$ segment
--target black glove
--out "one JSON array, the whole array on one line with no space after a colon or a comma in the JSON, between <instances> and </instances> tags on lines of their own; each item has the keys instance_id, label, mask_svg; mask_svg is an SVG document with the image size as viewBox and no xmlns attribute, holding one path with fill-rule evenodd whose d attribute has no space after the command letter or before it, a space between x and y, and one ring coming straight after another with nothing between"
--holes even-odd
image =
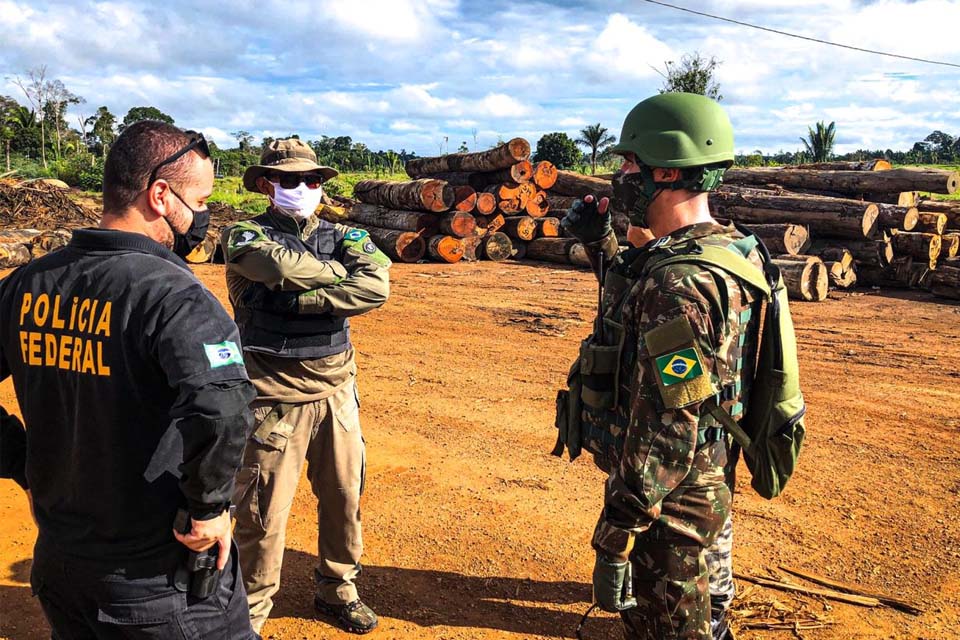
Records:
<instances>
[{"instance_id":1,"label":"black glove","mask_svg":"<svg viewBox=\"0 0 960 640\"><path fill-rule=\"evenodd\" d=\"M597 243L605 238L612 231L610 208L604 203L604 212L600 211L600 199L590 195L592 201L576 200L567 214L561 221L561 225L567 233L585 244Z\"/></svg>"},{"instance_id":2,"label":"black glove","mask_svg":"<svg viewBox=\"0 0 960 640\"><path fill-rule=\"evenodd\" d=\"M594 597L598 605L607 612L614 613L636 607L638 603L632 594L632 568L629 561L621 562L611 560L601 552L597 552L595 565L593 573L593 583Z\"/></svg>"}]
</instances>

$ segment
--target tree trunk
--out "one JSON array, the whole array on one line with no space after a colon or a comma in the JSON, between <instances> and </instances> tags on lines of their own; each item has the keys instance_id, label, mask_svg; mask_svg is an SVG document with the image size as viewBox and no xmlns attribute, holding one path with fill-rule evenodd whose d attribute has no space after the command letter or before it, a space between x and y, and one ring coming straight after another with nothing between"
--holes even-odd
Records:
<instances>
[{"instance_id":1,"label":"tree trunk","mask_svg":"<svg viewBox=\"0 0 960 640\"><path fill-rule=\"evenodd\" d=\"M913 260L911 256L899 256L890 265L883 267L872 265L858 265L857 275L859 284L867 286L909 288L912 275Z\"/></svg>"},{"instance_id":2,"label":"tree trunk","mask_svg":"<svg viewBox=\"0 0 960 640\"><path fill-rule=\"evenodd\" d=\"M541 189L547 190L552 188L556 183L558 175L558 171L554 164L548 161L539 161L533 168L533 182Z\"/></svg>"},{"instance_id":3,"label":"tree trunk","mask_svg":"<svg viewBox=\"0 0 960 640\"><path fill-rule=\"evenodd\" d=\"M929 283L932 294L939 296L952 299L960 299L960 266L944 266L930 274Z\"/></svg>"},{"instance_id":4,"label":"tree trunk","mask_svg":"<svg viewBox=\"0 0 960 640\"><path fill-rule=\"evenodd\" d=\"M812 163L806 163L798 165L784 167L785 170L791 170L795 169L804 170L837 170L860 171L884 171L892 169L892 164L888 161L884 159L872 159L864 161L843 161Z\"/></svg>"},{"instance_id":5,"label":"tree trunk","mask_svg":"<svg viewBox=\"0 0 960 640\"><path fill-rule=\"evenodd\" d=\"M558 195L553 192L547 192L547 202L551 211L562 211L569 210L572 206L574 202L581 198L573 196L564 196Z\"/></svg>"},{"instance_id":6,"label":"tree trunk","mask_svg":"<svg viewBox=\"0 0 960 640\"><path fill-rule=\"evenodd\" d=\"M426 245L422 232L406 231L388 229L365 225L356 225L360 228L367 230L376 245L389 257L396 262L415 263L424 258L426 251Z\"/></svg>"},{"instance_id":7,"label":"tree trunk","mask_svg":"<svg viewBox=\"0 0 960 640\"><path fill-rule=\"evenodd\" d=\"M485 216L476 216L477 231L478 235L486 235L498 231L505 223L505 217L501 214Z\"/></svg>"},{"instance_id":8,"label":"tree trunk","mask_svg":"<svg viewBox=\"0 0 960 640\"><path fill-rule=\"evenodd\" d=\"M506 215L517 214L524 210L530 198L536 195L537 191L535 186L529 183L521 184L505 184L497 186L491 186L486 188L487 193L492 193L497 197L498 208L500 212Z\"/></svg>"},{"instance_id":9,"label":"tree trunk","mask_svg":"<svg viewBox=\"0 0 960 640\"><path fill-rule=\"evenodd\" d=\"M858 264L867 264L882 267L890 264L895 256L893 246L887 237L876 241L862 240L864 241L838 240L814 240L811 244L811 248L807 251L812 255L819 255L825 259L831 259L830 255L825 252L831 249L839 249L848 251L853 257L854 261Z\"/></svg>"},{"instance_id":10,"label":"tree trunk","mask_svg":"<svg viewBox=\"0 0 960 640\"><path fill-rule=\"evenodd\" d=\"M525 206L525 210L528 215L535 218L540 218L546 215L549 210L549 205L547 201L546 192L539 190L537 190L532 197L529 198Z\"/></svg>"},{"instance_id":11,"label":"tree trunk","mask_svg":"<svg viewBox=\"0 0 960 640\"><path fill-rule=\"evenodd\" d=\"M513 249L512 253L511 258L515 260L523 260L526 256L527 247L527 243L523 242L515 241L511 243L513 244Z\"/></svg>"},{"instance_id":12,"label":"tree trunk","mask_svg":"<svg viewBox=\"0 0 960 640\"><path fill-rule=\"evenodd\" d=\"M36 237L40 236L42 232L35 229L5 229L0 231L0 244L14 243L19 244L31 244Z\"/></svg>"},{"instance_id":13,"label":"tree trunk","mask_svg":"<svg viewBox=\"0 0 960 640\"><path fill-rule=\"evenodd\" d=\"M943 213L947 218L947 227L953 229L960 229L960 201L941 201L923 200L918 205L919 212Z\"/></svg>"},{"instance_id":14,"label":"tree trunk","mask_svg":"<svg viewBox=\"0 0 960 640\"><path fill-rule=\"evenodd\" d=\"M462 259L464 255L463 243L459 239L451 236L439 235L435 235L428 240L427 245L427 254L437 262L455 263Z\"/></svg>"},{"instance_id":15,"label":"tree trunk","mask_svg":"<svg viewBox=\"0 0 960 640\"><path fill-rule=\"evenodd\" d=\"M500 230L514 240L527 241L533 240L536 235L537 225L535 219L529 216L518 216L514 217L506 217L504 227Z\"/></svg>"},{"instance_id":16,"label":"tree trunk","mask_svg":"<svg viewBox=\"0 0 960 640\"><path fill-rule=\"evenodd\" d=\"M904 191L906 192L878 193L864 194L868 200L879 203L893 204L898 206L911 207L916 207L919 200L919 192L915 191Z\"/></svg>"},{"instance_id":17,"label":"tree trunk","mask_svg":"<svg viewBox=\"0 0 960 640\"><path fill-rule=\"evenodd\" d=\"M816 243L812 243L805 253L821 258L825 262L832 262L840 264L844 270L851 268L854 263L854 256L847 248L832 246L817 246Z\"/></svg>"},{"instance_id":18,"label":"tree trunk","mask_svg":"<svg viewBox=\"0 0 960 640\"><path fill-rule=\"evenodd\" d=\"M920 220L918 211L916 207L901 206L892 204L881 203L877 204L878 210L878 225L884 229L897 229L905 231L910 231L915 229Z\"/></svg>"},{"instance_id":19,"label":"tree trunk","mask_svg":"<svg viewBox=\"0 0 960 640\"><path fill-rule=\"evenodd\" d=\"M526 257L528 259L560 263L570 263L570 249L579 241L569 238L539 238L528 243Z\"/></svg>"},{"instance_id":20,"label":"tree trunk","mask_svg":"<svg viewBox=\"0 0 960 640\"><path fill-rule=\"evenodd\" d=\"M455 195L454 187L443 181L428 179L405 182L394 182L371 180L363 180L354 186L354 196L363 202L404 210L419 210L436 213L449 210L454 205Z\"/></svg>"},{"instance_id":21,"label":"tree trunk","mask_svg":"<svg viewBox=\"0 0 960 640\"><path fill-rule=\"evenodd\" d=\"M586 249L582 243L577 242L569 248L568 259L570 264L583 267L592 268L592 266L587 255Z\"/></svg>"},{"instance_id":22,"label":"tree trunk","mask_svg":"<svg viewBox=\"0 0 960 640\"><path fill-rule=\"evenodd\" d=\"M476 220L472 214L460 212L449 212L440 219L438 229L440 234L448 235L460 238L464 238L476 234Z\"/></svg>"},{"instance_id":23,"label":"tree trunk","mask_svg":"<svg viewBox=\"0 0 960 640\"><path fill-rule=\"evenodd\" d=\"M804 226L793 224L761 224L749 226L749 229L757 235L764 243L771 254L783 254L796 255L804 253L810 242L809 233Z\"/></svg>"},{"instance_id":24,"label":"tree trunk","mask_svg":"<svg viewBox=\"0 0 960 640\"><path fill-rule=\"evenodd\" d=\"M516 163L506 168L491 172L475 173L470 175L470 183L474 188L481 189L489 186L512 182L518 184L530 182L533 177L533 166L527 159Z\"/></svg>"},{"instance_id":25,"label":"tree trunk","mask_svg":"<svg viewBox=\"0 0 960 640\"><path fill-rule=\"evenodd\" d=\"M475 236L464 238L461 241L463 249L463 260L471 262L480 261L480 246L483 240L482 236L476 235Z\"/></svg>"},{"instance_id":26,"label":"tree trunk","mask_svg":"<svg viewBox=\"0 0 960 640\"><path fill-rule=\"evenodd\" d=\"M945 230L947 222L947 216L941 213L931 213L925 212L919 214L919 223L914 231L942 235Z\"/></svg>"},{"instance_id":27,"label":"tree trunk","mask_svg":"<svg viewBox=\"0 0 960 640\"><path fill-rule=\"evenodd\" d=\"M549 237L547 238L559 237L561 234L560 219L555 217L544 217L536 219L537 228L536 237Z\"/></svg>"},{"instance_id":28,"label":"tree trunk","mask_svg":"<svg viewBox=\"0 0 960 640\"><path fill-rule=\"evenodd\" d=\"M831 171L765 168L734 168L727 171L724 176L724 181L729 184L752 184L756 185L777 184L789 188L802 188L853 194L887 193L909 191L925 191L948 194L954 193L960 185L960 176L957 172L935 169L897 169L873 172L861 171Z\"/></svg>"},{"instance_id":29,"label":"tree trunk","mask_svg":"<svg viewBox=\"0 0 960 640\"><path fill-rule=\"evenodd\" d=\"M960 233L948 233L943 235L942 242L941 257L952 258L956 257L960 251Z\"/></svg>"},{"instance_id":30,"label":"tree trunk","mask_svg":"<svg viewBox=\"0 0 960 640\"><path fill-rule=\"evenodd\" d=\"M353 206L349 211L348 220L380 228L416 232L434 232L440 223L437 215L415 211L407 211L390 209L376 205L359 203Z\"/></svg>"},{"instance_id":31,"label":"tree trunk","mask_svg":"<svg viewBox=\"0 0 960 640\"><path fill-rule=\"evenodd\" d=\"M21 266L28 263L32 258L31 249L28 245L17 243L4 243L0 245L0 268L8 268Z\"/></svg>"},{"instance_id":32,"label":"tree trunk","mask_svg":"<svg viewBox=\"0 0 960 640\"><path fill-rule=\"evenodd\" d=\"M472 213L476 208L478 197L476 190L469 186L456 186L454 189L454 203L452 208L457 211L467 213Z\"/></svg>"},{"instance_id":33,"label":"tree trunk","mask_svg":"<svg viewBox=\"0 0 960 640\"><path fill-rule=\"evenodd\" d=\"M815 236L830 236L856 238L874 238L880 232L877 225L878 207L874 204L851 200L806 196L747 194L717 191L710 194L710 206L718 215L748 224L790 223L808 225L813 231Z\"/></svg>"},{"instance_id":34,"label":"tree trunk","mask_svg":"<svg viewBox=\"0 0 960 640\"><path fill-rule=\"evenodd\" d=\"M11 168L10 154L11 152L11 140L7 139L5 144L6 154L6 171L10 172Z\"/></svg>"},{"instance_id":35,"label":"tree trunk","mask_svg":"<svg viewBox=\"0 0 960 640\"><path fill-rule=\"evenodd\" d=\"M408 161L405 166L407 174L414 179L427 175L446 172L474 172L493 171L508 167L518 162L527 160L530 154L530 143L521 138L514 138L508 142L489 150L478 152L450 154L445 156L425 158L419 158Z\"/></svg>"},{"instance_id":36,"label":"tree trunk","mask_svg":"<svg viewBox=\"0 0 960 640\"><path fill-rule=\"evenodd\" d=\"M500 262L510 258L513 254L513 245L510 239L506 234L498 232L494 232L483 239L481 243L483 257L494 262Z\"/></svg>"},{"instance_id":37,"label":"tree trunk","mask_svg":"<svg viewBox=\"0 0 960 640\"><path fill-rule=\"evenodd\" d=\"M556 181L551 190L554 194L579 198L592 194L598 197L612 197L612 185L610 180L587 176L572 171L558 170Z\"/></svg>"},{"instance_id":38,"label":"tree trunk","mask_svg":"<svg viewBox=\"0 0 960 640\"><path fill-rule=\"evenodd\" d=\"M828 272L829 282L834 288L847 289L855 285L857 281L856 272L852 265L845 266L840 262L831 262L823 262Z\"/></svg>"},{"instance_id":39,"label":"tree trunk","mask_svg":"<svg viewBox=\"0 0 960 640\"><path fill-rule=\"evenodd\" d=\"M933 269L941 252L942 244L941 236L936 234L907 232L897 232L892 237L893 248L896 255L907 255L931 265Z\"/></svg>"},{"instance_id":40,"label":"tree trunk","mask_svg":"<svg viewBox=\"0 0 960 640\"><path fill-rule=\"evenodd\" d=\"M478 214L485 215L490 215L495 213L497 208L497 200L494 194L483 192L478 192L475 209Z\"/></svg>"},{"instance_id":41,"label":"tree trunk","mask_svg":"<svg viewBox=\"0 0 960 640\"><path fill-rule=\"evenodd\" d=\"M827 269L819 258L808 256L806 260L784 259L775 258L772 262L779 267L790 298L807 301L821 301L826 298L829 286Z\"/></svg>"},{"instance_id":42,"label":"tree trunk","mask_svg":"<svg viewBox=\"0 0 960 640\"><path fill-rule=\"evenodd\" d=\"M31 252L34 259L65 247L72 240L72 232L65 229L55 229L42 232L31 240ZM213 241L216 242L216 237Z\"/></svg>"}]
</instances>

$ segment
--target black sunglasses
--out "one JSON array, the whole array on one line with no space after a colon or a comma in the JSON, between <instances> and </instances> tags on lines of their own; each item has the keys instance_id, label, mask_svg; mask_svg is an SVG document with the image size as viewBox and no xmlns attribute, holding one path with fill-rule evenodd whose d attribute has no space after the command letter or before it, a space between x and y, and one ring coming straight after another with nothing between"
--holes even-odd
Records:
<instances>
[{"instance_id":1,"label":"black sunglasses","mask_svg":"<svg viewBox=\"0 0 960 640\"><path fill-rule=\"evenodd\" d=\"M293 189L297 187L302 183L311 189L316 189L324 182L323 175L308 173L309 174L278 172L269 172L264 176L269 182L278 183L283 189Z\"/></svg>"},{"instance_id":2,"label":"black sunglasses","mask_svg":"<svg viewBox=\"0 0 960 640\"><path fill-rule=\"evenodd\" d=\"M211 154L208 144L202 133L186 130L185 133L192 138L186 146L156 165L150 173L147 188L156 181L158 172L161 168L174 162L192 150L196 150L204 155L203 156L209 158Z\"/></svg>"}]
</instances>

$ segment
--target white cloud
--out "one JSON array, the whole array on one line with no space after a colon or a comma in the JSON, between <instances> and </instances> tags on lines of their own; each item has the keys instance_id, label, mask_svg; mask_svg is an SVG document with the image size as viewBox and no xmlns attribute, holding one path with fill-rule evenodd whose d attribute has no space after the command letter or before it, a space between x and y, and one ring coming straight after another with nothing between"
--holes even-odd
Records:
<instances>
[{"instance_id":1,"label":"white cloud","mask_svg":"<svg viewBox=\"0 0 960 640\"><path fill-rule=\"evenodd\" d=\"M611 78L621 78L644 79L658 76L654 68L660 68L666 60L677 59L673 50L654 36L648 29L635 23L623 14L615 13L609 17L605 27L596 39L586 57L587 63L595 68L598 74Z\"/></svg>"}]
</instances>

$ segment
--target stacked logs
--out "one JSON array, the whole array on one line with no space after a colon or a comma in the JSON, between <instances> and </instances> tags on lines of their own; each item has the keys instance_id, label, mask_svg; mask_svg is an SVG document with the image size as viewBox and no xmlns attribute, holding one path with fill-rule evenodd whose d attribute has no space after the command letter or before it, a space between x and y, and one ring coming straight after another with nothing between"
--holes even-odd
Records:
<instances>
[{"instance_id":1,"label":"stacked logs","mask_svg":"<svg viewBox=\"0 0 960 640\"><path fill-rule=\"evenodd\" d=\"M950 194L960 188L960 173L935 169L894 169L884 160L849 163L824 163L783 168L735 168L725 174L723 187L710 195L711 208L718 217L731 219L756 230L773 253L816 256L824 262L828 281L832 287L843 288L858 283L870 286L924 287L946 296L950 290L952 261L960 249L960 204L921 199L919 192ZM801 291L795 291L795 297L807 297ZM936 275L944 268L946 275Z\"/></svg>"}]
</instances>

